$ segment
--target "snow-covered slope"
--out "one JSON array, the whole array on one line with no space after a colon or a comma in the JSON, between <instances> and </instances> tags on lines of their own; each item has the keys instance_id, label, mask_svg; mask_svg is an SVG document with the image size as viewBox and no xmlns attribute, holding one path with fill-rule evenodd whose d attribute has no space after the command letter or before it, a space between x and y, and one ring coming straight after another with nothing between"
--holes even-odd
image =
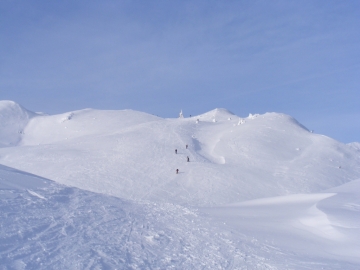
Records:
<instances>
[{"instance_id":1,"label":"snow-covered slope","mask_svg":"<svg viewBox=\"0 0 360 270\"><path fill-rule=\"evenodd\" d=\"M327 137L310 132L290 116L276 113L270 113L240 118L223 109L217 109L195 117L180 119L164 119L151 115L130 110L120 111L100 111L88 109L59 115L39 116L31 119L25 128L18 147L0 148L0 163L57 181L64 184L128 199L146 199L154 201L173 202L190 205L215 205L238 202L246 200L287 194L317 192L342 184L360 177L360 157L355 149ZM175 175L175 169L179 169L180 173ZM188 156L191 162L185 162Z\"/></svg>"},{"instance_id":2,"label":"snow-covered slope","mask_svg":"<svg viewBox=\"0 0 360 270\"><path fill-rule=\"evenodd\" d=\"M303 194L256 200L229 206L207 208L198 210L169 203L133 202L118 198L60 185L49 180L0 165L0 269L199 269L358 269L360 263L358 255L360 251L359 239L360 181L353 181L340 187L317 194ZM205 216L203 212L208 213L212 218Z\"/></svg>"},{"instance_id":3,"label":"snow-covered slope","mask_svg":"<svg viewBox=\"0 0 360 270\"><path fill-rule=\"evenodd\" d=\"M17 144L21 140L24 128L28 123L30 119L37 115L29 111L24 108L18 104L12 101L4 100L0 100L0 147L13 146Z\"/></svg>"},{"instance_id":4,"label":"snow-covered slope","mask_svg":"<svg viewBox=\"0 0 360 270\"><path fill-rule=\"evenodd\" d=\"M261 256L261 249L255 256L254 249L255 245L241 244L244 250L239 250L237 239L231 239L231 235L218 225L197 211L169 203L157 204L148 202L136 203L108 196L59 185L49 180L38 177L0 165L0 269L151 269L230 269L234 267L266 267L270 261Z\"/></svg>"},{"instance_id":5,"label":"snow-covered slope","mask_svg":"<svg viewBox=\"0 0 360 270\"><path fill-rule=\"evenodd\" d=\"M201 210L228 224L231 228L268 244L268 248L278 252L291 251L286 259L288 264L287 269L359 269L360 263L360 179L320 193L310 194L300 194L253 200L225 206L206 208ZM293 257L302 258L302 264L292 265L291 261Z\"/></svg>"},{"instance_id":6,"label":"snow-covered slope","mask_svg":"<svg viewBox=\"0 0 360 270\"><path fill-rule=\"evenodd\" d=\"M313 134L291 117L283 114L269 113L241 118L224 109L217 109L191 118L165 119L144 113L130 110L117 111L81 110L58 115L43 115L31 113L14 102L4 101L0 103L0 163L11 167L0 166L0 269L359 269L360 236L360 159L358 143L345 145L323 135Z\"/></svg>"},{"instance_id":7,"label":"snow-covered slope","mask_svg":"<svg viewBox=\"0 0 360 270\"><path fill-rule=\"evenodd\" d=\"M95 137L107 135L125 130L134 126L149 122L155 121L159 119L158 117L144 113L130 110L114 111L105 111L89 109L76 111L52 116L41 116L29 122L24 131L25 134L22 139L21 145L32 145L45 144L62 143L66 140L88 137L90 136Z\"/></svg>"},{"instance_id":8,"label":"snow-covered slope","mask_svg":"<svg viewBox=\"0 0 360 270\"><path fill-rule=\"evenodd\" d=\"M360 143L358 142L351 142L353 143L349 143L348 145L353 148L360 152Z\"/></svg>"}]
</instances>

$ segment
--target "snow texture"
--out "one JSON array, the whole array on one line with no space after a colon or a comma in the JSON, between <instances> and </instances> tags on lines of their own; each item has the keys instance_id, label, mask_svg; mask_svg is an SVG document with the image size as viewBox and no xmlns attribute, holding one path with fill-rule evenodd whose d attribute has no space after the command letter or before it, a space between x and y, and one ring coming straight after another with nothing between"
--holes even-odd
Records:
<instances>
[{"instance_id":1,"label":"snow texture","mask_svg":"<svg viewBox=\"0 0 360 270\"><path fill-rule=\"evenodd\" d=\"M312 133L290 116L278 113L254 114L241 118L224 109L218 109L190 118L165 119L144 113L130 110L106 111L87 109L56 115L34 114L12 101L0 101L0 175L0 269L360 269L360 237L360 166L359 143L343 144L323 135Z\"/></svg>"}]
</instances>

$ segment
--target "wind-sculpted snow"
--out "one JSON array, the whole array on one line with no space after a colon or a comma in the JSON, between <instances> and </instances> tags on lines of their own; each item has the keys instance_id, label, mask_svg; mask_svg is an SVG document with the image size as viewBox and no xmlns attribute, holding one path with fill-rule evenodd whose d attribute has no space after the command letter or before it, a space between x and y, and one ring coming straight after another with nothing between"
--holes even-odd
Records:
<instances>
[{"instance_id":1,"label":"wind-sculpted snow","mask_svg":"<svg viewBox=\"0 0 360 270\"><path fill-rule=\"evenodd\" d=\"M183 207L169 203L158 204L149 202L135 203L108 196L59 185L50 181L32 176L8 168L0 167L0 269L168 269L233 269L251 266L272 269L269 265L270 260L253 253L254 245L247 246L248 255L238 248L246 246L237 239L231 239L231 235L196 210ZM10 187L9 183L13 182L15 176L18 185Z\"/></svg>"},{"instance_id":2,"label":"wind-sculpted snow","mask_svg":"<svg viewBox=\"0 0 360 270\"><path fill-rule=\"evenodd\" d=\"M89 109L51 116L39 116L32 119L26 127L17 147L0 148L0 163L57 181L63 184L128 199L169 202L195 206L218 205L265 197L301 193L317 192L337 186L360 177L360 156L357 150L324 136L310 132L290 116L276 113L267 113L263 115L252 114L245 118L241 118L223 109L216 109L202 115L179 119L164 119L151 115L130 110L118 111L100 111ZM179 168L179 174L174 173Z\"/></svg>"},{"instance_id":3,"label":"wind-sculpted snow","mask_svg":"<svg viewBox=\"0 0 360 270\"><path fill-rule=\"evenodd\" d=\"M356 180L318 194L299 194L253 200L219 207L204 208L203 211L228 224L233 230L241 232L249 236L260 238L271 247L276 247L283 252L289 250L288 259L295 255L303 262L292 266L289 265L282 269L359 269L360 263L360 195L360 180Z\"/></svg>"},{"instance_id":4,"label":"wind-sculpted snow","mask_svg":"<svg viewBox=\"0 0 360 270\"><path fill-rule=\"evenodd\" d=\"M360 152L360 143L358 142L352 142L354 143L350 143L347 145L355 149Z\"/></svg>"},{"instance_id":5,"label":"wind-sculpted snow","mask_svg":"<svg viewBox=\"0 0 360 270\"><path fill-rule=\"evenodd\" d=\"M0 147L14 146L20 141L25 128L31 118L37 115L29 111L24 108L18 104L12 101L0 100Z\"/></svg>"},{"instance_id":6,"label":"wind-sculpted snow","mask_svg":"<svg viewBox=\"0 0 360 270\"><path fill-rule=\"evenodd\" d=\"M50 144L83 137L94 136L101 136L111 134L140 124L158 120L161 118L144 113L130 110L114 111L103 111L88 109L77 111L51 116L43 116L33 119L29 123L24 131L25 134L22 139L21 144L24 145Z\"/></svg>"},{"instance_id":7,"label":"wind-sculpted snow","mask_svg":"<svg viewBox=\"0 0 360 270\"><path fill-rule=\"evenodd\" d=\"M56 184L49 180L24 173L13 169L0 166L0 269L254 269L358 269L359 236L358 207L360 202L358 195L359 181L348 184L323 194L305 195L295 195L251 201L236 205L198 210L168 203L134 202ZM207 212L217 220L204 215L203 211ZM332 230L324 230L324 226L331 226ZM339 233L345 236L334 238ZM318 209L313 212L314 204ZM347 215L352 211L356 215Z\"/></svg>"},{"instance_id":8,"label":"wind-sculpted snow","mask_svg":"<svg viewBox=\"0 0 360 270\"><path fill-rule=\"evenodd\" d=\"M359 219L360 203L360 159L358 143L345 145L325 136L312 133L290 116L276 113L251 114L247 117L239 117L224 109L217 109L191 118L165 119L132 110L115 111L81 110L52 116L31 113L12 101L0 102L0 163L11 167L0 166L0 269L249 269L359 269L360 235Z\"/></svg>"}]
</instances>

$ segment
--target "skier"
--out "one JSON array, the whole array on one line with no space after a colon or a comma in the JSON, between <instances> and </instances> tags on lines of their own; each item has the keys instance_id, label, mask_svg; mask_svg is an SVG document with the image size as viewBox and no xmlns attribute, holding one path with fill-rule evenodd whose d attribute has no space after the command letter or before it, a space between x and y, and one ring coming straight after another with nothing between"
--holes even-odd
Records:
<instances>
[{"instance_id":1,"label":"skier","mask_svg":"<svg viewBox=\"0 0 360 270\"><path fill-rule=\"evenodd\" d=\"M188 149L188 145L186 143L186 149Z\"/></svg>"},{"instance_id":2,"label":"skier","mask_svg":"<svg viewBox=\"0 0 360 270\"><path fill-rule=\"evenodd\" d=\"M187 155L187 162L189 162L189 157Z\"/></svg>"},{"instance_id":3,"label":"skier","mask_svg":"<svg viewBox=\"0 0 360 270\"><path fill-rule=\"evenodd\" d=\"M176 169L176 174L180 173L179 172L179 169Z\"/></svg>"},{"instance_id":4,"label":"skier","mask_svg":"<svg viewBox=\"0 0 360 270\"><path fill-rule=\"evenodd\" d=\"M177 154L177 149L175 149L175 154Z\"/></svg>"}]
</instances>

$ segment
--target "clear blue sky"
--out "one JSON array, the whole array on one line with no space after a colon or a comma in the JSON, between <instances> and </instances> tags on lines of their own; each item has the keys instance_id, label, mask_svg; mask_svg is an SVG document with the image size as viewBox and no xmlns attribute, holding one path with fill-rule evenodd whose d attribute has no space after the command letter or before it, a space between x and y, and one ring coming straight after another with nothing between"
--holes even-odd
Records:
<instances>
[{"instance_id":1,"label":"clear blue sky","mask_svg":"<svg viewBox=\"0 0 360 270\"><path fill-rule=\"evenodd\" d=\"M0 5L0 99L14 100L30 110L46 112L52 114L85 108L110 109L131 109L143 111L165 117L176 117L181 108L185 115L202 113L221 106L243 117L251 113L279 112L291 115L308 128L346 143L360 140L360 1L326 0L277 0L219 1L215 0L143 1L132 0L124 1L67 0L57 1L31 0L1 0Z\"/></svg>"}]
</instances>

